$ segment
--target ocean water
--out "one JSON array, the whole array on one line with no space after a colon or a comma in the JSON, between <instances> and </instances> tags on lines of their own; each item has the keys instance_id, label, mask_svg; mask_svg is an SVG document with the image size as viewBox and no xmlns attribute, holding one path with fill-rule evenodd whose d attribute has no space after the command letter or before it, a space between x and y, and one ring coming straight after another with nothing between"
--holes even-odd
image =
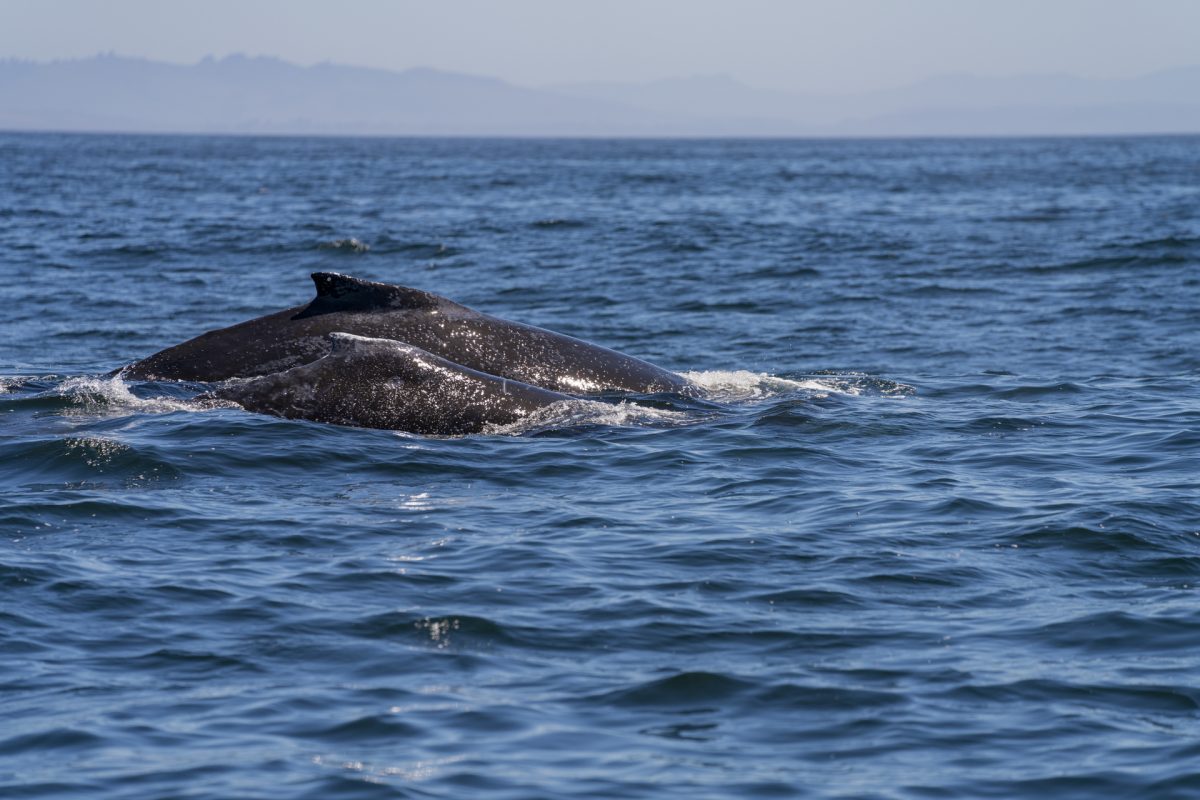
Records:
<instances>
[{"instance_id":1,"label":"ocean water","mask_svg":"<svg viewBox=\"0 0 1200 800\"><path fill-rule=\"evenodd\" d=\"M9 135L0 135L0 790L2 798L1197 798L1200 786L1200 138L875 141L515 141ZM106 372L198 333L307 301L314 269L426 288L490 313L576 335L687 374L707 388L702 398L609 395L484 435L441 439L284 420L193 404L199 386L120 381Z\"/></svg>"}]
</instances>

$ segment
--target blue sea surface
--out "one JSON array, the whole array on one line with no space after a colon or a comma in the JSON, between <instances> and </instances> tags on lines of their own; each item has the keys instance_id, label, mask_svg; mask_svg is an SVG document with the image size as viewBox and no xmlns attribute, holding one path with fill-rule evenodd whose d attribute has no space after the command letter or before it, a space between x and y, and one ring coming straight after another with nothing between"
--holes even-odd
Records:
<instances>
[{"instance_id":1,"label":"blue sea surface","mask_svg":"<svg viewBox=\"0 0 1200 800\"><path fill-rule=\"evenodd\" d=\"M1200 786L1200 138L796 141L427 140L0 134L0 798L154 798L1197 798ZM492 314L578 336L686 374L706 389L701 397L604 395L597 404L480 435L443 439L278 419L193 402L202 385L121 381L110 370L203 332L308 301L315 269L420 287Z\"/></svg>"}]
</instances>

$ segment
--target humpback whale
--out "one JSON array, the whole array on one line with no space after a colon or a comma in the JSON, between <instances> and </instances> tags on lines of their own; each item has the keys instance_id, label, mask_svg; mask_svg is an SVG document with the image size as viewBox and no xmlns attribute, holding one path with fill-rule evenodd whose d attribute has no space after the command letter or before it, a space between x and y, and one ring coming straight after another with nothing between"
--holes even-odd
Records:
<instances>
[{"instance_id":1,"label":"humpback whale","mask_svg":"<svg viewBox=\"0 0 1200 800\"><path fill-rule=\"evenodd\" d=\"M470 369L559 392L593 393L607 390L692 393L696 387L683 377L636 358L562 334L484 314L440 296L408 287L367 281L335 273L312 273L317 295L310 303L209 332L161 351L120 370L123 377L154 380L218 381L266 375L315 361L330 352L329 334L339 332L403 342Z\"/></svg>"},{"instance_id":2,"label":"humpback whale","mask_svg":"<svg viewBox=\"0 0 1200 800\"><path fill-rule=\"evenodd\" d=\"M368 338L336 331L329 336L330 352L314 361L284 371L245 380L233 380L201 398L233 401L250 411L292 419L438 435L477 433L489 424L511 424L538 409L570 398L563 394L466 368L409 344L386 339Z\"/></svg>"}]
</instances>

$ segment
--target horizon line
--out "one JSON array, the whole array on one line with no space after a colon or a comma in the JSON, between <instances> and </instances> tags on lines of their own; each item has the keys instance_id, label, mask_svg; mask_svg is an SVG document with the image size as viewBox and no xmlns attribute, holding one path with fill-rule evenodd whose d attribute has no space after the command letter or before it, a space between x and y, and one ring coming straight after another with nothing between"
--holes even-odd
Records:
<instances>
[{"instance_id":1,"label":"horizon line","mask_svg":"<svg viewBox=\"0 0 1200 800\"><path fill-rule=\"evenodd\" d=\"M647 135L577 134L567 135L517 134L471 134L333 133L154 131L116 130L16 129L0 127L0 136L96 136L223 138L316 139L378 140L391 139L414 140L479 140L530 142L620 141L667 142L677 141L750 142L770 141L781 142L833 142L854 141L875 142L930 141L993 141L1104 140L1200 138L1200 131L1178 132L1003 134L911 134L778 135L772 134L750 135L715 135L711 134Z\"/></svg>"}]
</instances>

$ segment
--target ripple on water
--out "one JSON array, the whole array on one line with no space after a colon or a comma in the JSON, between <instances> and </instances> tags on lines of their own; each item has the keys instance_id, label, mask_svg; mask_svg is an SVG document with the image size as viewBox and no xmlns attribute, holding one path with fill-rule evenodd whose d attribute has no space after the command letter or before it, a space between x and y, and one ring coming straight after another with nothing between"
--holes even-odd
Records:
<instances>
[{"instance_id":1,"label":"ripple on water","mask_svg":"<svg viewBox=\"0 0 1200 800\"><path fill-rule=\"evenodd\" d=\"M156 482L180 479L183 474L179 468L156 452L160 448L145 446L137 447L110 435L93 435L31 440L20 440L0 445L0 454L8 464L18 465L19 480L29 485L39 484L70 488L96 488L107 485L148 486Z\"/></svg>"}]
</instances>

